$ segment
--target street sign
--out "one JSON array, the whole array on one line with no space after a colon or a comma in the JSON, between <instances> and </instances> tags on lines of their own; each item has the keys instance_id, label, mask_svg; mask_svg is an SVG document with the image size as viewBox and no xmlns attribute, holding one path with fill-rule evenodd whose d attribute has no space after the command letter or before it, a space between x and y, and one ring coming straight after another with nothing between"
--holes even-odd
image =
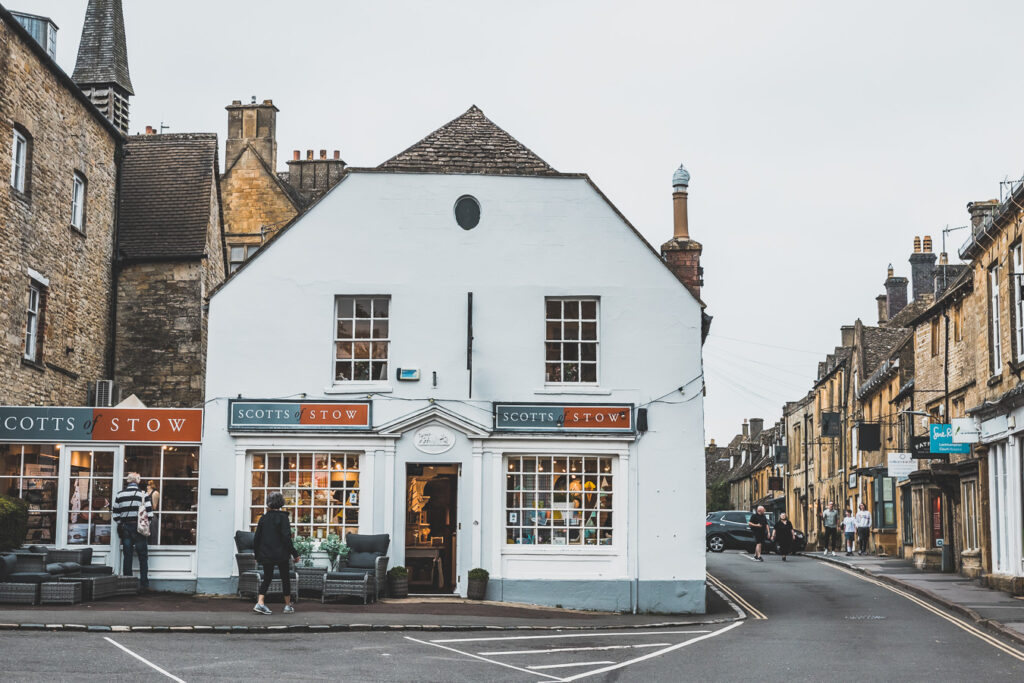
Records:
<instances>
[{"instance_id":1,"label":"street sign","mask_svg":"<svg viewBox=\"0 0 1024 683\"><path fill-rule=\"evenodd\" d=\"M905 452L893 452L887 454L887 464L888 476L903 480L908 478L909 474L917 469L917 465L912 454Z\"/></svg>"},{"instance_id":2,"label":"street sign","mask_svg":"<svg viewBox=\"0 0 1024 683\"><path fill-rule=\"evenodd\" d=\"M824 437L838 437L842 435L841 418L840 413L836 412L821 412L821 435Z\"/></svg>"},{"instance_id":3,"label":"street sign","mask_svg":"<svg viewBox=\"0 0 1024 683\"><path fill-rule=\"evenodd\" d=\"M952 428L952 439L954 443L968 444L979 442L981 431L979 423L973 418L968 417L966 418L952 418L951 422Z\"/></svg>"},{"instance_id":4,"label":"street sign","mask_svg":"<svg viewBox=\"0 0 1024 683\"><path fill-rule=\"evenodd\" d=\"M953 429L951 424L930 424L930 451L934 454L966 454L970 453L970 443L955 443L953 439Z\"/></svg>"},{"instance_id":5,"label":"street sign","mask_svg":"<svg viewBox=\"0 0 1024 683\"><path fill-rule=\"evenodd\" d=\"M768 478L768 489L771 491L781 491L785 488L784 484L783 477L777 477L773 476Z\"/></svg>"}]
</instances>

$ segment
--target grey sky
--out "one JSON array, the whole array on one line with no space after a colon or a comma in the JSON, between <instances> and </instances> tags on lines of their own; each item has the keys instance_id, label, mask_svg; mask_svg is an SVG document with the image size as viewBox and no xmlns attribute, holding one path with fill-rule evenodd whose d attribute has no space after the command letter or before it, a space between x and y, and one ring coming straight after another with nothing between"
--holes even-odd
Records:
<instances>
[{"instance_id":1,"label":"grey sky","mask_svg":"<svg viewBox=\"0 0 1024 683\"><path fill-rule=\"evenodd\" d=\"M744 417L779 418L782 401L798 398L808 389L818 360L839 341L839 326L858 317L871 324L888 262L905 275L914 235L931 234L939 250L942 226L966 223L965 202L998 197L998 181L1024 172L1024 129L1015 121L1024 103L1016 72L1024 50L1018 37L1024 4L1011 2L550 2L395 2L124 0L132 84L132 132L168 122L171 132L212 131L225 136L225 105L234 99L273 99L278 108L279 167L294 149L336 149L352 165L376 165L475 104L558 170L587 172L655 247L671 236L670 175L682 160L691 172L690 234L704 244L705 299L715 320L705 351L707 383L706 437L726 442ZM58 61L69 73L73 67L86 0L19 0L7 7L51 16L59 26ZM955 252L965 234L953 232L949 252Z\"/></svg>"}]
</instances>

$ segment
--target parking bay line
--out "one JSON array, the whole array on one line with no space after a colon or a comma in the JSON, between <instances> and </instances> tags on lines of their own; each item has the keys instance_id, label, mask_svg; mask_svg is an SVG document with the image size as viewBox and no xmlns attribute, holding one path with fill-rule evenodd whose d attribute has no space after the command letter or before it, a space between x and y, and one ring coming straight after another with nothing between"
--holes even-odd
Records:
<instances>
[{"instance_id":1,"label":"parking bay line","mask_svg":"<svg viewBox=\"0 0 1024 683\"><path fill-rule=\"evenodd\" d=\"M593 637L631 636L657 635L702 634L712 633L708 630L688 630L684 631L671 631L609 632L595 631L563 633L546 635L481 637L477 638L437 639L428 642L432 643L450 643L496 641L517 640L551 639L562 638Z\"/></svg>"},{"instance_id":2,"label":"parking bay line","mask_svg":"<svg viewBox=\"0 0 1024 683\"><path fill-rule=\"evenodd\" d=\"M558 681L563 679L538 671L534 671L477 655L440 644L436 642L422 640L405 635L405 639L425 645L439 648L499 666L547 678Z\"/></svg>"},{"instance_id":3,"label":"parking bay line","mask_svg":"<svg viewBox=\"0 0 1024 683\"><path fill-rule=\"evenodd\" d=\"M609 660L602 661L583 662L556 664L530 666L526 668L532 670L549 669L562 668L603 665L607 664L611 664L615 663Z\"/></svg>"},{"instance_id":4,"label":"parking bay line","mask_svg":"<svg viewBox=\"0 0 1024 683\"><path fill-rule=\"evenodd\" d=\"M519 655L528 654L541 654L590 651L597 651L662 647L670 645L670 643L649 643L647 644L623 645L599 646L572 648L560 648L536 650L523 650L501 651L482 652L476 653L482 656Z\"/></svg>"},{"instance_id":5,"label":"parking bay line","mask_svg":"<svg viewBox=\"0 0 1024 683\"><path fill-rule=\"evenodd\" d=\"M104 637L105 640L162 674L178 683L186 683L184 680L173 675L124 646L108 637Z\"/></svg>"}]
</instances>

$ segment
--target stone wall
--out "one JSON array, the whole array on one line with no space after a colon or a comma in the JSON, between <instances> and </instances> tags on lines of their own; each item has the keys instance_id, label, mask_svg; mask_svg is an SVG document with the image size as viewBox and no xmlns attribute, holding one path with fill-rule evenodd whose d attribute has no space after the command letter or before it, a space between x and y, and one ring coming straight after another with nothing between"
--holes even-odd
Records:
<instances>
[{"instance_id":1,"label":"stone wall","mask_svg":"<svg viewBox=\"0 0 1024 683\"><path fill-rule=\"evenodd\" d=\"M0 174L4 186L0 190L0 404L86 405L92 382L109 377L107 366L109 342L112 235L116 176L116 138L6 23L0 22ZM47 279L41 363L31 363L23 360L29 268ZM19 193L10 185L12 137L15 124L25 130L31 138L30 176L26 194ZM81 232L70 227L72 179L76 171L87 177L85 228Z\"/></svg>"},{"instance_id":2,"label":"stone wall","mask_svg":"<svg viewBox=\"0 0 1024 683\"><path fill-rule=\"evenodd\" d=\"M260 245L298 214L298 210L280 185L279 181L268 172L267 168L251 147L246 147L237 160L227 159L229 166L221 179L221 200L223 204L224 226L227 246L248 245Z\"/></svg>"}]
</instances>

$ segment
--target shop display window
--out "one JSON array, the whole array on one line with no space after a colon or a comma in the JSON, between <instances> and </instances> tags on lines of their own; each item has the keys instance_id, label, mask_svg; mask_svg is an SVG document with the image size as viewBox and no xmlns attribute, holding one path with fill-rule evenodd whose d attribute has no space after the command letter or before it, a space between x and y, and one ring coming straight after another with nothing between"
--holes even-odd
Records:
<instances>
[{"instance_id":1,"label":"shop display window","mask_svg":"<svg viewBox=\"0 0 1024 683\"><path fill-rule=\"evenodd\" d=\"M526 545L586 546L613 545L613 496L614 490L613 457L602 456L509 456L507 460L506 485L506 543Z\"/></svg>"},{"instance_id":2,"label":"shop display window","mask_svg":"<svg viewBox=\"0 0 1024 683\"><path fill-rule=\"evenodd\" d=\"M174 546L191 546L196 544L197 513L198 505L199 446L125 446L124 475L137 471L141 477L141 486L144 490L150 480L155 484L157 494L153 499L154 522L151 526L150 543L155 545ZM122 487L126 485L126 481L122 481Z\"/></svg>"},{"instance_id":3,"label":"shop display window","mask_svg":"<svg viewBox=\"0 0 1024 683\"><path fill-rule=\"evenodd\" d=\"M0 492L26 500L29 505L28 530L25 541L52 545L56 538L59 447L51 445L17 444L0 444Z\"/></svg>"},{"instance_id":4,"label":"shop display window","mask_svg":"<svg viewBox=\"0 0 1024 683\"><path fill-rule=\"evenodd\" d=\"M285 497L285 511L289 513L295 533L302 536L321 539L332 533L344 538L346 533L358 533L360 493L359 482L359 455L349 453L302 453L259 452L251 454L251 492L250 529L254 531L260 518L266 510L265 504L268 494L279 490Z\"/></svg>"},{"instance_id":5,"label":"shop display window","mask_svg":"<svg viewBox=\"0 0 1024 683\"><path fill-rule=\"evenodd\" d=\"M68 522L66 543L70 545L109 544L111 539L111 515L110 508L112 499L114 452L109 450L70 450L70 483L68 495Z\"/></svg>"}]
</instances>

